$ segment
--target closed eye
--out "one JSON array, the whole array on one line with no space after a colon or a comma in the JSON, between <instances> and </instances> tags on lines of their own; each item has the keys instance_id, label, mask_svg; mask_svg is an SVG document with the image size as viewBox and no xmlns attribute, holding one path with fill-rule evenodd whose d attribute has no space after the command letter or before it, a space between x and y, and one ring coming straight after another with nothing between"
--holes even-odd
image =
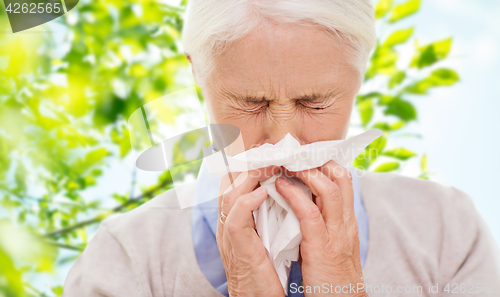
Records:
<instances>
[{"instance_id":1,"label":"closed eye","mask_svg":"<svg viewBox=\"0 0 500 297\"><path fill-rule=\"evenodd\" d=\"M335 100L329 100L321 101L317 102L309 101L298 100L298 104L302 105L304 107L311 109L320 110L325 109L333 105L333 101Z\"/></svg>"},{"instance_id":2,"label":"closed eye","mask_svg":"<svg viewBox=\"0 0 500 297\"><path fill-rule=\"evenodd\" d=\"M257 102L242 102L240 101L238 105L239 109L246 112L259 112L265 109L268 105L268 101L264 100L263 101Z\"/></svg>"}]
</instances>

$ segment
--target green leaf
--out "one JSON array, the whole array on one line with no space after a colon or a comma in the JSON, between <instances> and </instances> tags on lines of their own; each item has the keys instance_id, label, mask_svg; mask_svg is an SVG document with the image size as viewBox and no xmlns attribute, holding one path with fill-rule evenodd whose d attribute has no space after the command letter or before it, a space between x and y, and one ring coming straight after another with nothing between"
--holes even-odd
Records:
<instances>
[{"instance_id":1,"label":"green leaf","mask_svg":"<svg viewBox=\"0 0 500 297\"><path fill-rule=\"evenodd\" d=\"M400 163L398 162L387 162L380 165L376 168L373 170L376 172L389 172L397 170L400 166Z\"/></svg>"},{"instance_id":2,"label":"green leaf","mask_svg":"<svg viewBox=\"0 0 500 297\"><path fill-rule=\"evenodd\" d=\"M384 41L383 46L390 47L392 47L398 44L405 43L412 35L414 31L413 27L406 29L401 29L394 32Z\"/></svg>"},{"instance_id":3,"label":"green leaf","mask_svg":"<svg viewBox=\"0 0 500 297\"><path fill-rule=\"evenodd\" d=\"M394 7L394 8L391 12L389 19L389 22L393 23L409 16L413 14L419 10L420 8L421 1L419 0L410 0L406 2L398 5Z\"/></svg>"},{"instance_id":4,"label":"green leaf","mask_svg":"<svg viewBox=\"0 0 500 297\"><path fill-rule=\"evenodd\" d=\"M379 122L375 123L372 127L374 129L379 129L386 133L392 131L398 130L402 128L406 125L406 122L404 121L397 121L391 124L390 124L387 122Z\"/></svg>"},{"instance_id":5,"label":"green leaf","mask_svg":"<svg viewBox=\"0 0 500 297\"><path fill-rule=\"evenodd\" d=\"M429 180L429 177L427 173L423 173L419 175L418 178L421 179L425 180Z\"/></svg>"},{"instance_id":6,"label":"green leaf","mask_svg":"<svg viewBox=\"0 0 500 297\"><path fill-rule=\"evenodd\" d=\"M371 60L371 65L367 73L368 78L372 77L376 74L388 75L392 75L397 72L396 63L398 59L399 55L390 47L381 46L376 49L373 56Z\"/></svg>"},{"instance_id":7,"label":"green leaf","mask_svg":"<svg viewBox=\"0 0 500 297\"><path fill-rule=\"evenodd\" d=\"M378 104L381 105L387 105L395 100L401 99L400 98L395 96L389 95L382 95L379 97L379 101Z\"/></svg>"},{"instance_id":8,"label":"green leaf","mask_svg":"<svg viewBox=\"0 0 500 297\"><path fill-rule=\"evenodd\" d=\"M452 85L459 80L459 76L457 72L451 69L443 68L442 68L434 70L431 74L431 78L436 81L437 85L448 85L446 86Z\"/></svg>"},{"instance_id":9,"label":"green leaf","mask_svg":"<svg viewBox=\"0 0 500 297\"><path fill-rule=\"evenodd\" d=\"M406 77L406 73L403 71L398 71L392 76L391 77L388 83L389 90L396 86L400 84Z\"/></svg>"},{"instance_id":10,"label":"green leaf","mask_svg":"<svg viewBox=\"0 0 500 297\"><path fill-rule=\"evenodd\" d=\"M378 129L383 131L384 132L389 132L391 130L389 124L386 122L379 122L375 123L372 127L374 129Z\"/></svg>"},{"instance_id":11,"label":"green leaf","mask_svg":"<svg viewBox=\"0 0 500 297\"><path fill-rule=\"evenodd\" d=\"M375 149L380 152L384 149L387 142L387 136L383 135L381 136L370 143L367 147L369 149Z\"/></svg>"},{"instance_id":12,"label":"green leaf","mask_svg":"<svg viewBox=\"0 0 500 297\"><path fill-rule=\"evenodd\" d=\"M93 169L90 173L92 176L97 177L101 176L103 173L104 172L100 169L96 168L97 169Z\"/></svg>"},{"instance_id":13,"label":"green leaf","mask_svg":"<svg viewBox=\"0 0 500 297\"><path fill-rule=\"evenodd\" d=\"M421 159L420 166L422 172L428 171L427 170L427 155L425 154L424 153Z\"/></svg>"},{"instance_id":14,"label":"green leaf","mask_svg":"<svg viewBox=\"0 0 500 297\"><path fill-rule=\"evenodd\" d=\"M50 130L61 125L61 121L53 118L40 115L38 115L36 119L36 123L41 126L44 130Z\"/></svg>"},{"instance_id":15,"label":"green leaf","mask_svg":"<svg viewBox=\"0 0 500 297\"><path fill-rule=\"evenodd\" d=\"M364 94L360 94L356 96L356 103L359 103L365 100L367 100L380 97L383 94L379 92L369 92L371 93Z\"/></svg>"},{"instance_id":16,"label":"green leaf","mask_svg":"<svg viewBox=\"0 0 500 297\"><path fill-rule=\"evenodd\" d=\"M83 179L83 188L89 187L97 184L94 178L90 176L85 176Z\"/></svg>"},{"instance_id":17,"label":"green leaf","mask_svg":"<svg viewBox=\"0 0 500 297\"><path fill-rule=\"evenodd\" d=\"M19 194L24 195L26 191L27 187L27 181L28 173L23 163L19 163L15 171L15 179L19 193Z\"/></svg>"},{"instance_id":18,"label":"green leaf","mask_svg":"<svg viewBox=\"0 0 500 297\"><path fill-rule=\"evenodd\" d=\"M414 152L405 148L394 148L396 149L386 150L383 153L384 156L392 157L403 161L417 155Z\"/></svg>"},{"instance_id":19,"label":"green leaf","mask_svg":"<svg viewBox=\"0 0 500 297\"><path fill-rule=\"evenodd\" d=\"M100 161L110 154L110 152L105 148L98 148L88 153L84 158L80 159L77 160L74 164L74 168L81 174L87 170L100 164Z\"/></svg>"},{"instance_id":20,"label":"green leaf","mask_svg":"<svg viewBox=\"0 0 500 297\"><path fill-rule=\"evenodd\" d=\"M127 155L130 151L131 150L131 146L128 127L124 126L123 128L122 126L121 134L116 128L112 130L110 136L114 143L119 145L120 151L120 158L122 158Z\"/></svg>"},{"instance_id":21,"label":"green leaf","mask_svg":"<svg viewBox=\"0 0 500 297\"><path fill-rule=\"evenodd\" d=\"M428 93L428 89L435 87L445 86L449 86L455 84L460 78L456 71L451 69L441 68L433 71L428 77L413 84L405 88L403 91L404 92L415 94L424 95Z\"/></svg>"},{"instance_id":22,"label":"green leaf","mask_svg":"<svg viewBox=\"0 0 500 297\"><path fill-rule=\"evenodd\" d=\"M83 243L87 243L87 234L85 230L83 229L79 229L75 231L77 232L76 233L82 241Z\"/></svg>"},{"instance_id":23,"label":"green leaf","mask_svg":"<svg viewBox=\"0 0 500 297\"><path fill-rule=\"evenodd\" d=\"M0 293L4 293L6 294L1 296L24 296L24 290L22 278L22 272L15 267L13 256L5 252L1 247L0 250L0 263L3 263L0 266Z\"/></svg>"},{"instance_id":24,"label":"green leaf","mask_svg":"<svg viewBox=\"0 0 500 297\"><path fill-rule=\"evenodd\" d=\"M66 188L68 191L72 191L80 189L80 185L74 181L69 181L66 186Z\"/></svg>"},{"instance_id":25,"label":"green leaf","mask_svg":"<svg viewBox=\"0 0 500 297\"><path fill-rule=\"evenodd\" d=\"M363 126L366 126L372 118L374 110L373 105L373 100L364 100L357 104Z\"/></svg>"},{"instance_id":26,"label":"green leaf","mask_svg":"<svg viewBox=\"0 0 500 297\"><path fill-rule=\"evenodd\" d=\"M417 52L410 63L410 67L416 67L420 69L434 64L435 63L446 58L451 48L452 42L452 38L447 38L421 47L418 45L418 41L416 41L416 46Z\"/></svg>"},{"instance_id":27,"label":"green leaf","mask_svg":"<svg viewBox=\"0 0 500 297\"><path fill-rule=\"evenodd\" d=\"M88 153L85 157L85 163L92 164L96 163L100 161L105 157L109 155L111 153L105 148L98 148Z\"/></svg>"},{"instance_id":28,"label":"green leaf","mask_svg":"<svg viewBox=\"0 0 500 297\"><path fill-rule=\"evenodd\" d=\"M387 142L387 137L384 135L382 135L367 146L366 150L369 158L370 160L370 164L374 162L380 154L381 154L385 147Z\"/></svg>"},{"instance_id":29,"label":"green leaf","mask_svg":"<svg viewBox=\"0 0 500 297\"><path fill-rule=\"evenodd\" d=\"M391 0L379 0L375 7L375 18L377 19L381 18L387 14L387 13L391 8L393 4L393 1Z\"/></svg>"},{"instance_id":30,"label":"green leaf","mask_svg":"<svg viewBox=\"0 0 500 297\"><path fill-rule=\"evenodd\" d=\"M406 122L404 121L398 121L390 125L390 130L395 131L393 130L398 130L402 128L406 125Z\"/></svg>"},{"instance_id":31,"label":"green leaf","mask_svg":"<svg viewBox=\"0 0 500 297\"><path fill-rule=\"evenodd\" d=\"M370 165L370 158L369 158L367 150L364 150L356 157L352 164L352 166L362 170L368 170L368 169Z\"/></svg>"},{"instance_id":32,"label":"green leaf","mask_svg":"<svg viewBox=\"0 0 500 297\"><path fill-rule=\"evenodd\" d=\"M393 115L399 118L404 121L408 121L413 120L417 118L417 112L415 108L410 102L401 99L397 99L390 102L387 106L387 107L384 112L385 115Z\"/></svg>"},{"instance_id":33,"label":"green leaf","mask_svg":"<svg viewBox=\"0 0 500 297\"><path fill-rule=\"evenodd\" d=\"M56 293L56 296L61 296L63 291L63 287L61 286L54 286L56 287L52 287L52 291L55 295Z\"/></svg>"}]
</instances>

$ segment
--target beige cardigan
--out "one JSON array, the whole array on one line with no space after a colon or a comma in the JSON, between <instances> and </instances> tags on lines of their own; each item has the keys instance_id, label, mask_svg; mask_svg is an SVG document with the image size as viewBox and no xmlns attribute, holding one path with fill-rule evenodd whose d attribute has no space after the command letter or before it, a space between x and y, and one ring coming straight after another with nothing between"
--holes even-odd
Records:
<instances>
[{"instance_id":1,"label":"beige cardigan","mask_svg":"<svg viewBox=\"0 0 500 297\"><path fill-rule=\"evenodd\" d=\"M390 173L365 173L359 178L361 191L369 222L369 236L368 253L363 273L369 296L500 296L500 261L499 252L489 230L466 194L453 187ZM180 209L174 191L170 190L136 209L102 223L96 234L68 274L64 287L63 297L100 296L135 297L158 296L223 296L212 287L199 268L193 247L191 231L191 211ZM439 293L429 293L429 285L435 286L438 284ZM497 292L484 293L486 286L496 288ZM448 284L449 293L442 293ZM398 290L408 292L402 294Z\"/></svg>"}]
</instances>

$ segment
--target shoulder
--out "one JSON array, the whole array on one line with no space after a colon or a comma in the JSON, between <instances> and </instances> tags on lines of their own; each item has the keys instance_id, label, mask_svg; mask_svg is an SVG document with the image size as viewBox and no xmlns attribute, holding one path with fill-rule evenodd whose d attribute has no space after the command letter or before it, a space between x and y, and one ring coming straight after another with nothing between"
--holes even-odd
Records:
<instances>
[{"instance_id":1,"label":"shoulder","mask_svg":"<svg viewBox=\"0 0 500 297\"><path fill-rule=\"evenodd\" d=\"M144 266L156 265L159 259L162 261L173 261L171 258L184 252L190 243L191 208L181 208L178 197L178 190L177 189L171 189L155 197L151 200L136 208L130 211L107 220L102 223L97 233L102 232L113 238L124 252L132 258L137 265ZM193 191L195 183L192 183L187 192L182 193L183 198L189 198L187 196L194 195ZM104 244L98 240L96 236L96 240L90 241L89 246L101 246Z\"/></svg>"},{"instance_id":2,"label":"shoulder","mask_svg":"<svg viewBox=\"0 0 500 297\"><path fill-rule=\"evenodd\" d=\"M184 245L188 242L188 233L190 213L189 209L180 209L175 190L171 189L155 197L143 205L128 212L103 221L84 251L69 272L64 285L64 296L81 296L80 292L85 292L84 296L104 295L109 296L150 296L163 290L170 291L175 284L162 284L163 278L171 280L175 278L178 263L177 258L187 250ZM113 281L109 281L109 275L114 275Z\"/></svg>"},{"instance_id":3,"label":"shoulder","mask_svg":"<svg viewBox=\"0 0 500 297\"><path fill-rule=\"evenodd\" d=\"M431 181L416 178L408 177L393 173L379 173L357 170L356 172L359 176L361 191L364 203L369 205L366 207L376 211L395 213L399 217L404 217L406 221L412 221L419 226L427 224L436 227L442 226L444 224L461 225L461 222L471 222L479 216L469 195L454 186L446 185Z\"/></svg>"},{"instance_id":4,"label":"shoulder","mask_svg":"<svg viewBox=\"0 0 500 297\"><path fill-rule=\"evenodd\" d=\"M181 209L177 197L175 189L171 189L161 194L156 196L151 200L136 208L127 212L108 219L102 222L100 228L104 229L120 241L136 241L140 236L150 240L156 238L155 234L173 224L182 215L189 211L189 209Z\"/></svg>"},{"instance_id":5,"label":"shoulder","mask_svg":"<svg viewBox=\"0 0 500 297\"><path fill-rule=\"evenodd\" d=\"M392 173L379 173L367 172L358 170L361 192L366 209L370 227L370 247L374 242L379 255L386 255L381 249L385 245L390 246L386 250L412 264L415 270L428 275L429 281L450 280L455 277L462 276L464 281L478 281L482 278L488 280L499 276L498 248L495 243L489 229L476 209L470 196L456 187L416 178L407 177Z\"/></svg>"},{"instance_id":6,"label":"shoulder","mask_svg":"<svg viewBox=\"0 0 500 297\"><path fill-rule=\"evenodd\" d=\"M376 173L357 170L355 173L359 174L360 186L363 199L369 217L387 224L395 224L424 238L432 238L436 240L436 249L440 245L437 241L446 233L452 233L458 230L468 238L477 231L478 214L470 197L464 192L452 186L426 180L404 176L392 173Z\"/></svg>"},{"instance_id":7,"label":"shoulder","mask_svg":"<svg viewBox=\"0 0 500 297\"><path fill-rule=\"evenodd\" d=\"M362 190L369 196L374 198L382 195L396 204L401 203L407 204L408 203L429 204L439 206L443 206L451 204L459 204L469 207L473 205L472 201L466 193L456 187L422 179L404 176L393 173L385 173L369 172L360 170L356 170L356 174L358 174ZM372 195L369 193L376 193L380 195Z\"/></svg>"}]
</instances>

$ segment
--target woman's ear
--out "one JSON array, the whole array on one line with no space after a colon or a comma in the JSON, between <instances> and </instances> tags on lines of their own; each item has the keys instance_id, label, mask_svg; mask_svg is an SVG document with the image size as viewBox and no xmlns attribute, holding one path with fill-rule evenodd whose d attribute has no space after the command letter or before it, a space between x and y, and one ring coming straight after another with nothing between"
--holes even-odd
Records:
<instances>
[{"instance_id":1,"label":"woman's ear","mask_svg":"<svg viewBox=\"0 0 500 297\"><path fill-rule=\"evenodd\" d=\"M191 66L191 70L195 81L196 83L197 84L198 84L198 80L194 66L194 65L191 58L189 54L185 53L184 54L189 62L190 62Z\"/></svg>"}]
</instances>

